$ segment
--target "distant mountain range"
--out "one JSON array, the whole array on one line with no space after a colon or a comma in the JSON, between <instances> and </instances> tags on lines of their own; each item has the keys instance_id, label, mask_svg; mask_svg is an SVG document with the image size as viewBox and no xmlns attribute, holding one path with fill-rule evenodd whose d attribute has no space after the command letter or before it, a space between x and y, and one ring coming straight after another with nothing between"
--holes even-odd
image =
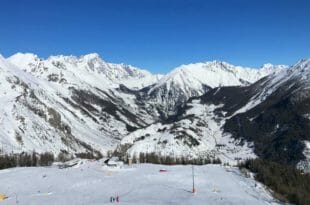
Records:
<instances>
[{"instance_id":1,"label":"distant mountain range","mask_svg":"<svg viewBox=\"0 0 310 205\"><path fill-rule=\"evenodd\" d=\"M155 152L162 155L220 158L224 162L234 163L241 159L260 157L306 169L310 168L310 89L310 60L302 60L292 66L266 64L258 69L241 67L218 61L182 65L166 75L155 75L130 65L109 63L102 60L98 54L90 54L79 57L71 56L52 56L47 59L41 59L37 55L18 53L8 58L0 57L0 129L0 149L6 152L37 151L37 152L50 151L55 153L64 152L75 153L96 150L104 153L115 148L126 147L125 153L133 155L142 152Z\"/></svg>"}]
</instances>

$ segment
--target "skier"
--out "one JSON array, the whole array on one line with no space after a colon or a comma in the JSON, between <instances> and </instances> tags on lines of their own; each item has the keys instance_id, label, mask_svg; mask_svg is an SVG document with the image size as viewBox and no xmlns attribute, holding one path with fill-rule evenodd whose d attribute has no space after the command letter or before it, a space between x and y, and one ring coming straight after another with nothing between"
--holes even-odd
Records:
<instances>
[{"instance_id":1,"label":"skier","mask_svg":"<svg viewBox=\"0 0 310 205\"><path fill-rule=\"evenodd\" d=\"M111 204L112 203L115 202L115 198L111 196L110 199Z\"/></svg>"}]
</instances>

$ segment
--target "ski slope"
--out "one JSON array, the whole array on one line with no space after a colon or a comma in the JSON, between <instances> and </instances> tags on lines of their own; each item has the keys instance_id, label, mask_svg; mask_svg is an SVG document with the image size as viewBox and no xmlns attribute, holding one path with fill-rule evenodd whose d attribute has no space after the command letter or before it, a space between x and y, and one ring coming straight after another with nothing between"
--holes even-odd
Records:
<instances>
[{"instance_id":1,"label":"ski slope","mask_svg":"<svg viewBox=\"0 0 310 205\"><path fill-rule=\"evenodd\" d=\"M157 204L188 205L195 204L222 205L232 204L241 205L280 204L273 199L269 192L264 189L262 185L250 178L246 178L242 176L237 168L225 167L218 165L213 165L195 166L195 181L197 193L192 195L192 177L191 166L171 166L144 164L134 165L132 167L116 168L110 168L102 166L103 161L84 161L79 161L79 164L70 168L60 169L56 166L52 167L13 168L13 169L0 170L0 191L10 197L0 204L19 204L44 205L55 204L59 205L73 204L77 205L88 204L112 204L109 198L119 196L119 204L134 205L150 205ZM159 172L160 169L167 169L167 172Z\"/></svg>"}]
</instances>

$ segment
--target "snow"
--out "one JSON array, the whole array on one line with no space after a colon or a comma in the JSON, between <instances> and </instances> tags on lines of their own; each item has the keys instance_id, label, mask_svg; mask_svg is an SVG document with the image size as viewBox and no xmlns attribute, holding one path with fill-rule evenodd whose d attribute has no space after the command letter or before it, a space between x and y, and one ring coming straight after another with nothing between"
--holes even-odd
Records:
<instances>
[{"instance_id":1,"label":"snow","mask_svg":"<svg viewBox=\"0 0 310 205\"><path fill-rule=\"evenodd\" d=\"M172 115L175 110L174 109L182 103L185 103L190 97L199 96L205 93L210 88L226 86L246 86L257 81L262 78L273 73L277 73L286 68L285 66L278 66L266 65L259 69L250 68L232 65L225 62L217 61L209 61L211 62L195 63L186 65L182 65L176 68L159 80L148 92L151 100L148 102L156 106L156 105L160 104L163 111L168 115Z\"/></svg>"},{"instance_id":2,"label":"snow","mask_svg":"<svg viewBox=\"0 0 310 205\"><path fill-rule=\"evenodd\" d=\"M244 82L252 83L270 74L278 72L288 67L283 65L275 66L270 64L266 64L259 69L237 66L232 65L225 62L215 61L211 61L203 63L195 63L186 65L182 65L176 68L160 80L154 89L163 85L163 84L167 84L168 88L172 84L178 85L184 90L188 90L188 86L196 90L201 91L203 85L207 85L213 88L221 86L227 86L248 85Z\"/></svg>"},{"instance_id":3,"label":"snow","mask_svg":"<svg viewBox=\"0 0 310 205\"><path fill-rule=\"evenodd\" d=\"M256 157L248 144L241 146L228 135L222 132L223 119L215 119L214 105L202 105L198 102L191 102L192 109L188 110L185 118L177 122L164 125L160 123L159 110L165 114L175 114L176 106L186 102L190 97L203 94L207 90L206 85L210 87L216 87L233 85L244 86L272 73L271 77L267 77L264 89L251 99L247 105L235 113L240 113L252 108L261 102L286 80L301 74L306 82L309 60L300 62L296 65L296 69L288 69L284 66L274 66L268 63L259 69L244 68L223 62L216 61L183 65L164 76L156 75L129 65L109 63L103 60L98 54L94 53L81 56L52 56L46 59L41 59L37 55L28 53L18 53L6 59L0 56L0 107L0 148L7 152L15 152L36 150L37 152L50 151L57 155L61 149L70 152L82 152L86 150L77 140L83 142L104 153L108 150L112 150L120 143L135 143L128 152L132 153L159 151L163 154L194 157L201 156L219 156L223 162L235 162L234 158L251 158ZM64 144L63 139L69 138L64 132L50 125L49 121L53 116L47 112L51 108L61 116L61 124L70 126L73 139ZM72 100L73 90L82 90L103 101L97 104L83 99L93 110L87 110L81 102ZM132 89L138 89L150 86L149 93L135 91L141 95L123 92L118 88L122 84ZM199 146L187 146L185 139L180 135L181 131L199 141ZM117 108L112 114L103 110L106 101ZM127 125L141 129L131 132L127 129ZM40 116L28 106L41 111L45 116ZM151 135L143 140L135 141L145 134ZM22 136L22 142L18 142L17 136ZM30 93L34 94L37 100L30 97ZM157 131L164 128L168 130L163 132ZM225 147L219 147L218 144L225 144ZM199 127L199 123L205 124ZM175 139L178 135L180 139Z\"/></svg>"},{"instance_id":4,"label":"snow","mask_svg":"<svg viewBox=\"0 0 310 205\"><path fill-rule=\"evenodd\" d=\"M115 64L106 62L96 53L92 53L78 57L74 56L65 56L61 55L55 56L51 56L46 59L39 59L37 55L29 53L17 53L7 59L9 62L34 75L37 77L47 79L50 74L61 75L70 83L75 84L81 84L87 82L88 84L95 85L99 88L104 89L118 87L119 84L124 84L130 88L135 88L139 89L146 86L156 83L163 75L154 75L147 71L136 68L130 65L122 64Z\"/></svg>"},{"instance_id":5,"label":"snow","mask_svg":"<svg viewBox=\"0 0 310 205\"><path fill-rule=\"evenodd\" d=\"M156 82L159 77L146 71L140 70L131 66L122 64L113 64L103 61L98 54L91 54L79 57L71 56L52 56L45 60L40 58L34 54L26 53L18 53L6 59L0 55L0 95L1 99L0 104L0 124L1 128L0 135L0 151L11 152L32 151L43 152L47 151L52 152L57 155L61 149L70 152L84 152L85 150L77 140L85 143L95 149L104 153L108 150L113 150L121 138L128 133L124 121L133 126L138 126L117 111L121 121L108 113L101 113L102 107L95 104L90 105L96 109L87 115L80 110L78 104L73 105L64 99L72 100L72 87L76 90L83 90L97 96L101 99L110 102L118 107L122 110L127 108L134 111L133 116L138 116L143 117L134 101L134 95L125 97L114 89L121 82L125 83L130 81L133 87L138 87L143 85L141 84L149 85L154 79ZM52 116L47 112L50 107L60 115L61 123L70 127L73 138L69 138L60 130L50 125L49 121ZM145 121L151 123L150 116L146 116ZM56 80L50 80L50 76L56 76ZM35 110L39 111L44 114L39 116ZM68 139L69 143L64 143L63 139ZM37 99L28 96L32 93ZM21 140L17 141L18 135ZM141 119L139 123L144 124ZM127 101L127 105L122 104Z\"/></svg>"},{"instance_id":6,"label":"snow","mask_svg":"<svg viewBox=\"0 0 310 205\"><path fill-rule=\"evenodd\" d=\"M225 167L218 165L213 165L195 166L195 187L197 191L195 194L191 194L192 186L192 173L191 166L169 166L146 164L136 164L131 167L114 168L102 166L103 161L91 161L83 160L72 167L61 169L54 167L13 168L0 171L0 179L1 177L0 189L2 193L9 197L1 204L29 204L33 205L50 204L64 205L69 204L110 204L110 196L114 197L119 196L119 204L134 205L156 204L161 205L167 204L184 205L198 204L223 205L229 204L234 205L250 204L253 205L279 204L264 187L263 185L250 178L246 178L239 172L238 168L229 167ZM160 172L161 168L167 170L166 172Z\"/></svg>"},{"instance_id":7,"label":"snow","mask_svg":"<svg viewBox=\"0 0 310 205\"><path fill-rule=\"evenodd\" d=\"M125 123L134 127L144 126L154 123L157 119L158 111L153 106L151 101L145 101L146 109L139 104L135 95L116 91L121 83L132 89L138 89L155 83L155 88L167 78L171 79L169 74L161 80L162 75L154 75L145 70L141 70L130 65L109 63L105 61L97 54L93 53L78 57L74 56L51 56L46 59L41 59L37 55L29 53L18 53L6 59L1 58L1 69L7 74L3 74L1 82L6 83L1 85L3 92L1 104L9 106L3 106L1 111L3 128L0 133L0 141L5 151L30 151L34 149L39 152L47 150L57 154L61 149L71 151L83 151L79 145L73 145L68 148L62 141L65 136L56 129L51 127L48 122L51 116L46 111L51 108L61 115L61 122L70 126L72 135L77 139L103 152L113 149L123 137L128 134ZM167 83L168 89L176 88L172 98L170 95L167 103L175 103L179 97L186 101L189 97L202 94L204 84L209 80L211 84L213 79L220 75L219 79L225 83L231 72L224 69L218 69L219 62L211 63L190 65L188 69L181 68L171 73L181 73L172 79L172 84ZM63 99L72 96L71 88L78 90L84 90L93 94L122 108L131 111L133 115L137 117L139 125L134 124L128 117L117 111L115 116L100 112L102 108L94 103L90 105L95 108L95 112L88 112L90 117L69 103ZM46 120L29 110L30 105L46 114ZM33 92L39 100L36 101L28 97L17 97L26 96L26 92ZM25 92L23 85L18 85L15 75L26 85L30 88ZM185 96L177 90L180 84L185 84ZM173 144L171 136L167 135L161 140L165 138ZM22 142L17 142L16 136L22 136ZM165 105L156 99L154 103ZM179 152L187 150L179 146ZM188 127L188 123L184 121L184 126ZM10 84L6 79L12 79ZM99 121L100 115L103 120ZM99 122L94 122L94 118Z\"/></svg>"},{"instance_id":8,"label":"snow","mask_svg":"<svg viewBox=\"0 0 310 205\"><path fill-rule=\"evenodd\" d=\"M275 72L267 76L265 80L257 85L261 88L256 95L251 98L247 104L235 112L231 117L237 114L245 112L253 108L261 103L266 100L269 96L277 91L282 85L288 84L287 89L292 88L296 83L305 84L301 88L305 90L310 88L310 59L306 60L302 60L297 63L288 69L283 65L276 66ZM274 67L270 64L265 64L262 70L269 72L268 70L274 70Z\"/></svg>"},{"instance_id":9,"label":"snow","mask_svg":"<svg viewBox=\"0 0 310 205\"><path fill-rule=\"evenodd\" d=\"M310 141L306 141L306 140L304 141L305 147L303 151L303 153L305 157L305 159L301 161L297 164L297 168L301 170L305 170L303 171L310 173Z\"/></svg>"},{"instance_id":10,"label":"snow","mask_svg":"<svg viewBox=\"0 0 310 205\"><path fill-rule=\"evenodd\" d=\"M7 59L10 62L14 62L14 64L19 66L20 67L24 70L28 70L32 68L31 67L37 66L39 64L40 60L37 55L30 53L20 53L20 52L13 55Z\"/></svg>"},{"instance_id":11,"label":"snow","mask_svg":"<svg viewBox=\"0 0 310 205\"><path fill-rule=\"evenodd\" d=\"M251 147L251 144L245 142L241 147L239 141L231 138L230 134L223 133L222 127L225 122L225 119L218 119L214 113L215 109L224 105L215 106L210 104L208 105L200 104L200 100L195 100L188 104L191 108L186 111L181 120L168 124L155 123L145 128L139 129L122 138L121 145L130 144L131 146L127 151L130 156L139 155L139 153L149 153L154 152L160 155L165 156L196 158L201 157L213 159L220 158L223 163L237 164L239 160L243 160L251 158L256 158L254 151ZM199 142L199 145L195 146L187 146L188 142L185 135L184 138L184 132ZM190 116L195 116L192 118L188 117Z\"/></svg>"}]
</instances>

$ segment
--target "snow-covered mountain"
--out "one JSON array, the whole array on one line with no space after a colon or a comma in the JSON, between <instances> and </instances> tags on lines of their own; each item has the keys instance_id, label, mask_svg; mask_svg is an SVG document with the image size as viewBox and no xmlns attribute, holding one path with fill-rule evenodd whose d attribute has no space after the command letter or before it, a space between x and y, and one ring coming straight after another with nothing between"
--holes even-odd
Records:
<instances>
[{"instance_id":1,"label":"snow-covered mountain","mask_svg":"<svg viewBox=\"0 0 310 205\"><path fill-rule=\"evenodd\" d=\"M157 120L166 118L170 115L175 113L177 107L186 102L190 97L202 95L209 89L214 87L235 85L244 86L272 73L278 72L286 67L284 66L274 66L267 64L260 69L243 68L239 66L234 66L224 62L215 61L211 62L183 65L164 76L160 75L153 75L147 71L136 68L129 65L108 63L102 60L98 54L90 54L79 57L71 56L52 56L45 60L33 54L26 54L18 53L8 58L9 62L38 78L44 79L64 86L70 86L75 85L79 88L86 85L99 88L101 90L107 90L117 88L121 85L126 85L115 94L122 98L126 97L125 102L134 100L141 107L153 117ZM133 91L129 93L127 88ZM130 104L136 104L131 102Z\"/></svg>"},{"instance_id":2,"label":"snow-covered mountain","mask_svg":"<svg viewBox=\"0 0 310 205\"><path fill-rule=\"evenodd\" d=\"M161 106L157 109L162 111L161 115L169 115L174 113L176 108L184 103L191 97L202 95L211 88L226 86L246 86L270 74L279 72L288 67L283 65L274 66L270 64L266 64L259 69L247 68L232 65L225 62L215 61L210 62L183 65L175 69L162 78L154 85L147 90L147 101L154 107Z\"/></svg>"},{"instance_id":3,"label":"snow-covered mountain","mask_svg":"<svg viewBox=\"0 0 310 205\"><path fill-rule=\"evenodd\" d=\"M124 138L122 140L118 148L119 149L127 148L127 154L131 156L138 156L139 153L155 153L161 156L172 156L176 158L206 158L212 160L220 158L222 162L234 164L240 159L255 158L256 156L253 151L252 147L252 143L245 143L241 145L239 140L232 139L230 135L223 132L222 127L225 123L225 119L216 115L215 110L221 107L223 105L214 105L202 104L199 99L188 101L186 108L181 110L179 114L172 117L169 122L164 123L162 122L156 123L151 125L146 128L136 130Z\"/></svg>"},{"instance_id":4,"label":"snow-covered mountain","mask_svg":"<svg viewBox=\"0 0 310 205\"><path fill-rule=\"evenodd\" d=\"M184 91L189 91L192 89L199 90L203 90L201 85L206 85L212 88L217 87L225 86L246 85L250 84L272 73L276 73L288 66L280 65L274 66L270 64L264 64L260 69L256 69L244 67L236 66L229 64L225 62L217 61L210 61L212 62L198 63L179 66L159 81L156 86L151 90L153 90L164 85L168 88L172 88L177 85L181 89Z\"/></svg>"},{"instance_id":5,"label":"snow-covered mountain","mask_svg":"<svg viewBox=\"0 0 310 205\"><path fill-rule=\"evenodd\" d=\"M140 152L154 152L164 155L169 154L177 156L183 155L195 157L202 156L220 157L225 162L236 162L236 159L248 158L257 156L264 158L310 170L310 136L308 131L310 127L310 60L303 60L288 69L282 69L254 83L247 86L226 86L213 88L201 96L192 98L183 106L178 108L177 114L170 116L167 121L155 124L132 132L122 140L120 147L126 146L128 154L133 155Z\"/></svg>"},{"instance_id":6,"label":"snow-covered mountain","mask_svg":"<svg viewBox=\"0 0 310 205\"><path fill-rule=\"evenodd\" d=\"M141 152L154 152L166 155L194 157L203 156L211 158L220 158L225 162L235 163L237 160L257 156L279 161L283 163L305 167L309 166L310 138L306 131L309 130L309 96L310 78L309 60L303 60L290 68L266 64L259 69L244 68L217 61L183 65L164 76L151 74L147 71L123 64L112 64L101 59L98 54L90 54L78 57L72 56L52 56L46 59L42 59L35 55L18 53L6 59L0 56L0 104L0 135L1 151L35 151L69 152L73 153L94 150L103 152L113 150L116 146L132 156Z\"/></svg>"},{"instance_id":7,"label":"snow-covered mountain","mask_svg":"<svg viewBox=\"0 0 310 205\"><path fill-rule=\"evenodd\" d=\"M310 135L308 131L310 127L310 59L300 61L289 69L283 71L276 75L271 75L249 87L246 95L248 99L247 101L241 101L233 112L231 117L226 123L224 127L225 132L231 133L234 138L244 138L245 140L254 142L256 152L258 156L280 162L285 164L296 165L301 168L307 169L310 172L310 154L309 150Z\"/></svg>"},{"instance_id":8,"label":"snow-covered mountain","mask_svg":"<svg viewBox=\"0 0 310 205\"><path fill-rule=\"evenodd\" d=\"M128 88L138 89L156 83L161 77L161 75L153 75L147 71L139 69L129 65L108 63L101 59L99 55L95 53L90 54L79 57L73 56L50 56L47 60L41 59L36 55L29 53L18 53L8 58L9 62L21 68L25 71L31 73L36 77L43 78L49 81L64 83L79 84L86 83L95 85L102 89L117 87L121 84L125 84Z\"/></svg>"},{"instance_id":9,"label":"snow-covered mountain","mask_svg":"<svg viewBox=\"0 0 310 205\"><path fill-rule=\"evenodd\" d=\"M102 61L97 55L91 54L79 58L59 56L43 60L32 54L17 54L7 59L0 57L1 86L1 133L0 137L1 149L5 151L20 151L24 150L49 151L56 153L61 151L70 152L82 152L94 149L102 152L113 149L120 139L136 128L145 126L154 121L123 95L117 94L114 88L118 86L117 77L127 82L147 78L156 79L156 76L129 66L109 64ZM146 79L148 83L154 83Z\"/></svg>"}]
</instances>

